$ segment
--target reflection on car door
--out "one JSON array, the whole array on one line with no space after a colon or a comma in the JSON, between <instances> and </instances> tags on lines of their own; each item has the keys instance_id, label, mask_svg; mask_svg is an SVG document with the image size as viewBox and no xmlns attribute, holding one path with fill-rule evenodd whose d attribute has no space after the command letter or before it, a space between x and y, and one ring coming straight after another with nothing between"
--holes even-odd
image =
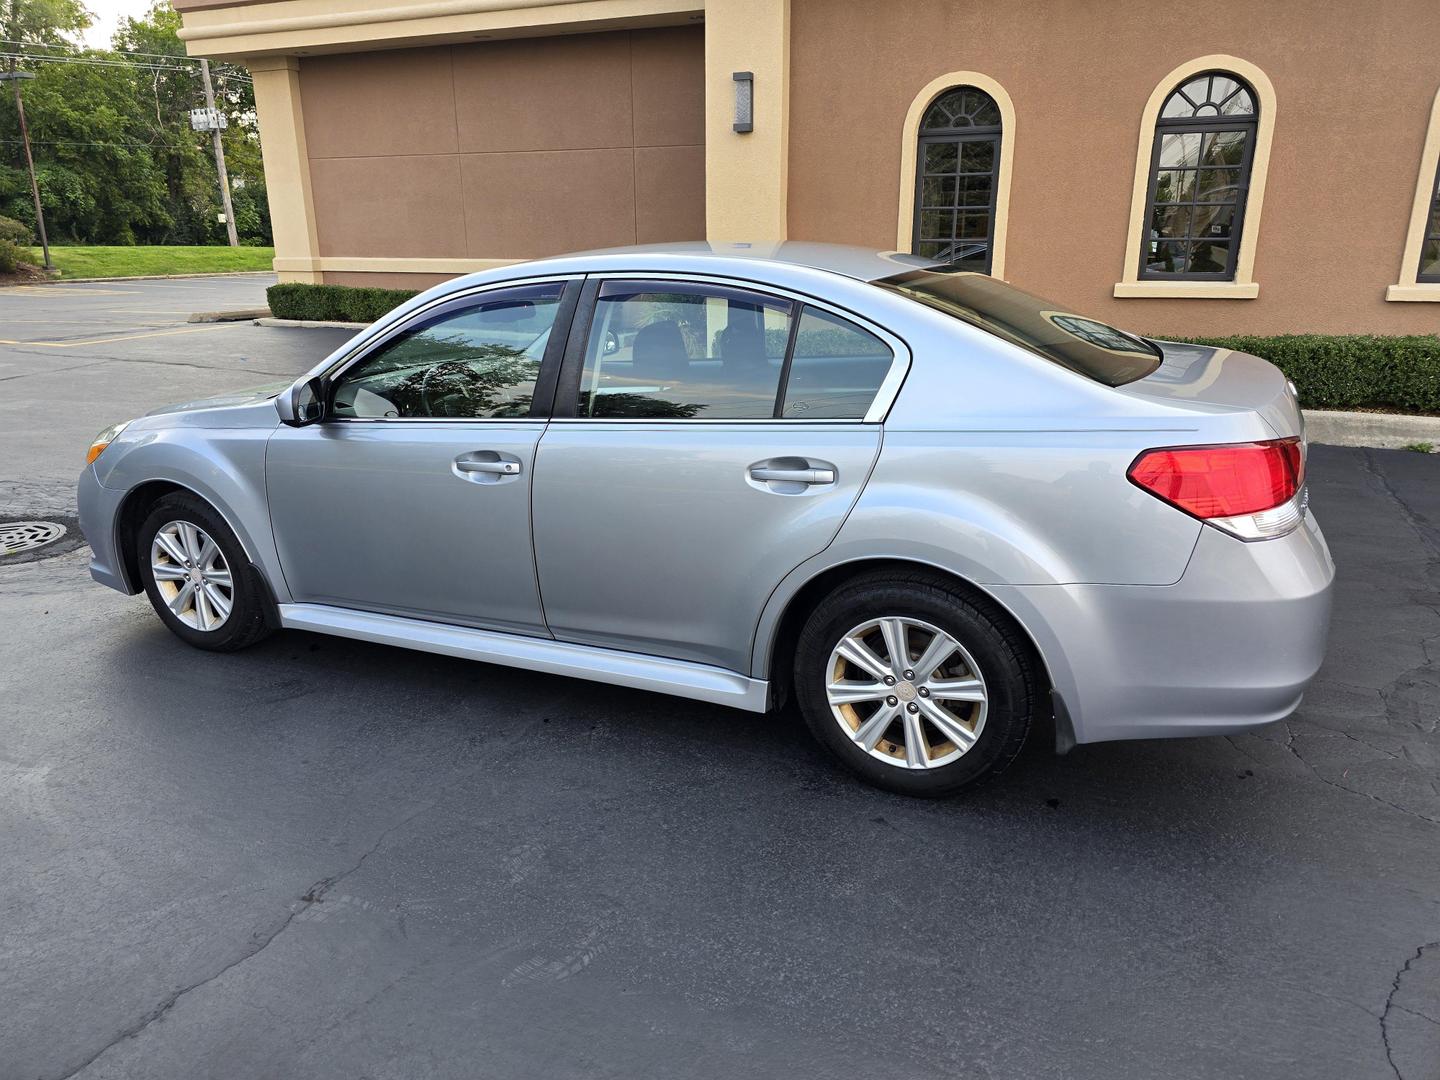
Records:
<instances>
[{"instance_id":1,"label":"reflection on car door","mask_svg":"<svg viewBox=\"0 0 1440 1080\"><path fill-rule=\"evenodd\" d=\"M544 387L552 385L578 282L567 295L564 281L487 291L445 304L388 338L334 378L328 419L308 427L278 429L267 450L266 482L279 557L293 599L524 633L545 634L530 540L529 498L535 450L549 405Z\"/></svg>"},{"instance_id":2,"label":"reflection on car door","mask_svg":"<svg viewBox=\"0 0 1440 1080\"><path fill-rule=\"evenodd\" d=\"M720 285L677 281L590 281L579 310L592 313L588 335L577 316L557 393L555 417L540 443L532 498L537 565L548 625L558 639L701 662L748 672L755 624L767 598L786 573L830 543L865 482L879 449L879 424L860 422L893 362L893 353L879 338L851 326L868 344L839 361L838 407L829 410L824 387L809 394L809 402L784 404L784 384L793 365L817 389L825 380L821 357L795 357L798 328L822 328L800 303ZM792 419L809 413L827 420Z\"/></svg>"}]
</instances>

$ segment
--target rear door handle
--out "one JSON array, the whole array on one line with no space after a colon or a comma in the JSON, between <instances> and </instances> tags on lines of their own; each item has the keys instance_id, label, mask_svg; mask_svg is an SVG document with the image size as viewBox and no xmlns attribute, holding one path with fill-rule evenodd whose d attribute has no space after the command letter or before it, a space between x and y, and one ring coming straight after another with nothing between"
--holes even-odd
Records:
<instances>
[{"instance_id":1,"label":"rear door handle","mask_svg":"<svg viewBox=\"0 0 1440 1080\"><path fill-rule=\"evenodd\" d=\"M520 462L503 460L479 460L462 458L455 461L455 468L462 473L476 473L498 475L515 475L521 472Z\"/></svg>"},{"instance_id":2,"label":"rear door handle","mask_svg":"<svg viewBox=\"0 0 1440 1080\"><path fill-rule=\"evenodd\" d=\"M757 465L748 469L751 479L762 482L779 482L798 483L810 485L825 484L833 484L837 476L832 468L778 468Z\"/></svg>"}]
</instances>

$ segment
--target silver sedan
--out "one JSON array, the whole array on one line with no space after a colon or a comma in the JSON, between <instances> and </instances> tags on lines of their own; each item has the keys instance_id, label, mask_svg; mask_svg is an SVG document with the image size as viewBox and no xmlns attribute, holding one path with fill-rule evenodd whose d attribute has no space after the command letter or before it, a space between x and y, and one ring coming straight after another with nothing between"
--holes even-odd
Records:
<instances>
[{"instance_id":1,"label":"silver sedan","mask_svg":"<svg viewBox=\"0 0 1440 1080\"><path fill-rule=\"evenodd\" d=\"M1230 733L1280 719L1294 710L1324 651L1334 564L1307 505L1302 420L1293 389L1274 367L1252 355L1142 339L980 275L914 258L828 245L686 245L619 250L513 265L444 283L392 311L293 384L163 409L101 433L80 480L79 509L96 580L128 594L145 590L161 619L190 645L235 650L280 627L322 632L766 711L793 700L819 741L866 781L910 795L945 795L1003 770L1034 729L1053 730L1058 749L1103 740Z\"/></svg>"}]
</instances>

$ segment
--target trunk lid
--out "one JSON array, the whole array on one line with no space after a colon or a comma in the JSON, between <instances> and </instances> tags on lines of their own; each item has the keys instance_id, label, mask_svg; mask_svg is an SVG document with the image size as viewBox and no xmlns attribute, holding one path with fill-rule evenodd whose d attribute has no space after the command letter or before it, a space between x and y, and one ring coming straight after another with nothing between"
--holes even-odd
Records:
<instances>
[{"instance_id":1,"label":"trunk lid","mask_svg":"<svg viewBox=\"0 0 1440 1080\"><path fill-rule=\"evenodd\" d=\"M1126 394L1163 401L1169 405L1201 407L1205 411L1246 410L1256 412L1277 437L1303 436L1303 421L1297 400L1286 377L1271 363L1248 353L1206 346L1156 340L1164 355L1161 365L1148 376L1116 388Z\"/></svg>"}]
</instances>

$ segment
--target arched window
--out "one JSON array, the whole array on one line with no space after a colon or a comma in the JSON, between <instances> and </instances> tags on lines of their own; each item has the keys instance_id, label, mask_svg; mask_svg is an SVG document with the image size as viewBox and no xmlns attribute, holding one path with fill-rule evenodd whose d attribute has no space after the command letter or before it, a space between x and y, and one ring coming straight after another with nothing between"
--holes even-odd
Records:
<instances>
[{"instance_id":1,"label":"arched window","mask_svg":"<svg viewBox=\"0 0 1440 1080\"><path fill-rule=\"evenodd\" d=\"M1140 279L1234 280L1259 118L1256 94L1237 76L1213 70L1189 78L1167 97L1156 120L1145 219L1146 235L1139 270Z\"/></svg>"},{"instance_id":2,"label":"arched window","mask_svg":"<svg viewBox=\"0 0 1440 1080\"><path fill-rule=\"evenodd\" d=\"M1002 147L1002 113L992 96L975 86L961 86L943 92L925 110L918 131L912 250L917 254L985 273L991 272L995 233L996 206Z\"/></svg>"}]
</instances>

